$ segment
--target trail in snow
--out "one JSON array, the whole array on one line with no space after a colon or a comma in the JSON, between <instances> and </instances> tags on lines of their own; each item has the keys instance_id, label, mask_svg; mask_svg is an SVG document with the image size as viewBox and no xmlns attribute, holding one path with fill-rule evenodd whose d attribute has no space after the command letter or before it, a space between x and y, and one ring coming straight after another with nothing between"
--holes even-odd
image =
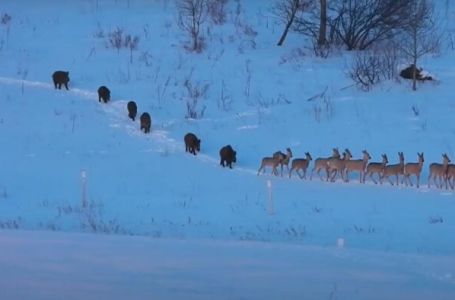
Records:
<instances>
[{"instance_id":1,"label":"trail in snow","mask_svg":"<svg viewBox=\"0 0 455 300\"><path fill-rule=\"evenodd\" d=\"M129 100L121 99L116 99L115 101L111 101L108 105L103 105L102 108L112 119L114 123L109 126L116 128L122 128L127 131L128 134L134 136L141 136L145 135L139 130L139 121L132 122L127 116L127 112L126 108ZM168 151L174 153L184 153L184 146L183 142L178 141L168 136L168 131L157 129L153 129L150 134L150 136L155 143L159 146L159 149L150 150L159 152ZM51 90L55 89L53 84L43 82L18 79L4 77L0 77L0 84L24 86ZM78 88L73 88L64 91L79 97L98 101L98 93ZM196 158L203 162L218 166L219 159L205 154L199 153ZM252 174L256 174L255 170L242 168L236 168L238 171ZM153 119L152 121L152 129L153 127ZM233 116L236 118L239 116Z\"/></svg>"},{"instance_id":2,"label":"trail in snow","mask_svg":"<svg viewBox=\"0 0 455 300\"><path fill-rule=\"evenodd\" d=\"M116 128L123 128L130 136L141 136L145 135L139 129L139 121L132 122L127 116L126 109L129 100L121 99L117 99L111 102L107 105L102 105L102 109L113 118L114 123L110 126ZM179 153L185 153L183 142L173 139L168 136L168 130L153 129L150 133L151 139L158 145L159 149L152 149L149 151ZM0 77L0 84L9 85L15 85L47 89L51 90L55 89L54 85L49 83L4 77ZM72 88L66 91L79 97L98 101L98 93L78 88ZM194 157L202 162L211 164L218 167L220 159L201 153ZM203 121L223 121L234 118L238 118L251 115L250 111L243 113L238 113L234 116L228 118L218 119L208 119ZM252 175L257 175L257 170L236 166L234 171ZM418 192L428 192L430 190L424 183ZM446 195L453 195L450 191L440 192ZM282 177L275 177L289 180L287 175ZM371 186L377 186L373 182L368 182ZM308 177L312 168L307 169ZM299 178L293 177L294 180L300 180ZM336 184L343 184L336 181ZM402 186L397 187L402 189ZM153 128L153 120L152 127Z\"/></svg>"}]
</instances>

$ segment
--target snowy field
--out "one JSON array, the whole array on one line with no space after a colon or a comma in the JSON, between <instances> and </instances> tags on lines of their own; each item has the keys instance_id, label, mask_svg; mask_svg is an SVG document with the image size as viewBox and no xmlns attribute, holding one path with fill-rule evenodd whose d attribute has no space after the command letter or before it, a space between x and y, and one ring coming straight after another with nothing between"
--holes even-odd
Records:
<instances>
[{"instance_id":1,"label":"snowy field","mask_svg":"<svg viewBox=\"0 0 455 300\"><path fill-rule=\"evenodd\" d=\"M449 300L453 298L454 273L455 264L452 256L432 256L370 251L277 243L266 243L245 241L237 242L232 241L156 239L136 237L21 231L5 231L0 233L2 274L0 284L0 298L5 299L37 299L50 300L65 299L110 300L133 299L347 299L428 299Z\"/></svg>"},{"instance_id":2,"label":"snowy field","mask_svg":"<svg viewBox=\"0 0 455 300\"><path fill-rule=\"evenodd\" d=\"M158 293L157 299L307 299L300 281L310 280L303 287L314 287L314 299L452 299L455 295L454 262L455 242L455 192L428 186L428 165L440 161L443 152L455 161L455 134L454 111L455 51L445 42L440 55L423 57L421 65L437 77L437 81L420 84L414 93L406 80L386 81L369 92L358 91L346 74L351 55L340 51L323 60L304 47L301 35L290 34L283 48L275 45L283 27L269 12L271 1L229 1L225 25L205 24L206 49L197 55L183 49L188 37L176 26L177 14L173 1L68 0L31 2L7 0L0 3L0 14L9 14L12 20L0 26L0 167L0 230L0 241L6 254L0 261L1 268L8 268L0 286L5 299L35 299L25 290L17 295L16 285L28 282L32 291L47 291L35 285L38 278L20 266L42 258L44 265L30 266L32 271L50 275L42 281L50 288L64 280L68 287L60 292L69 299L68 291L80 287L82 293L72 299L117 299L126 299L117 283L133 273L130 283L139 289L130 299L141 299L148 293ZM417 162L417 151L426 154L420 188L359 182L358 174L351 174L349 183L321 181L317 176L310 181L296 177L256 175L262 158L289 147L297 158L309 151L313 158L330 156L332 147L348 148L357 159L365 148L376 162L386 153L391 163L397 163L399 150L404 152L405 162ZM186 118L187 82L209 89L195 109L204 116L195 120ZM110 48L109 33L118 29L140 38L136 51ZM138 104L138 113L149 112L152 118L152 132L147 136L139 130L139 122L128 119L126 105L132 99ZM219 166L219 149L229 143L237 152L237 162L232 170ZM146 278L156 268L152 263L139 270L142 262L164 258L158 273L168 279L160 286L149 286ZM202 140L201 151L196 157L185 152L183 136L192 131ZM51 76L56 69L70 71L69 91L54 89ZM450 0L449 11L443 14L448 34L454 34L455 2ZM99 103L96 91L101 84L110 87L112 100L107 104ZM89 269L82 266L93 263L100 272L93 274L93 286L87 286ZM87 173L86 196L89 205L83 207L82 170ZM376 283L375 289L388 294L368 294L365 281ZM118 251L99 263L98 258L114 247ZM336 247L338 239L344 239L343 255ZM229 281L224 285L215 283L213 276ZM64 272L79 264L82 272ZM324 90L326 97L307 101ZM273 207L266 181L271 180ZM173 275L173 267L184 272L181 277ZM75 253L88 252L82 259L73 258ZM49 294L36 295L36 299L51 299ZM320 287L314 273L322 271ZM127 266L120 264L125 257L133 261ZM232 282L245 272L245 281ZM204 269L204 264L217 270L212 273ZM55 289L54 300L61 294ZM213 252L222 256L219 262Z\"/></svg>"}]
</instances>

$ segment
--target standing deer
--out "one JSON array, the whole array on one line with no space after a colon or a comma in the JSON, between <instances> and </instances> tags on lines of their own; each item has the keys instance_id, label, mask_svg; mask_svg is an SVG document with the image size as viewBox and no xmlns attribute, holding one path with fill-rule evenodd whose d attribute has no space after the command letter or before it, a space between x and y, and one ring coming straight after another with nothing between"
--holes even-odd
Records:
<instances>
[{"instance_id":1,"label":"standing deer","mask_svg":"<svg viewBox=\"0 0 455 300\"><path fill-rule=\"evenodd\" d=\"M369 178L376 184L377 184L372 175L376 173L378 174L378 177L381 184L382 184L382 180L381 175L384 171L384 169L388 162L388 158L387 158L386 154L382 154L382 162L372 162L367 165L366 172L364 178L364 180L368 174L369 176Z\"/></svg>"},{"instance_id":2,"label":"standing deer","mask_svg":"<svg viewBox=\"0 0 455 300\"><path fill-rule=\"evenodd\" d=\"M364 184L365 180L365 172L368 162L371 157L367 151L363 149L362 154L363 152L363 157L362 159L354 160L350 160L346 161L346 169L345 173L347 183L349 180L349 171L359 171L359 182ZM347 153L350 150L346 149Z\"/></svg>"},{"instance_id":3,"label":"standing deer","mask_svg":"<svg viewBox=\"0 0 455 300\"><path fill-rule=\"evenodd\" d=\"M305 178L306 180L306 172L310 162L312 159L312 158L309 152L306 152L305 154L306 158L305 159L301 158L297 158L292 160L291 168L289 172L289 178L291 178L292 171L295 170L296 170L296 172L299 176L301 178ZM303 175L302 176L299 172L299 170L301 170L303 171Z\"/></svg>"},{"instance_id":4,"label":"standing deer","mask_svg":"<svg viewBox=\"0 0 455 300\"><path fill-rule=\"evenodd\" d=\"M395 184L390 180L389 176L391 176L395 175L396 177L396 181L397 187L399 184L399 175L405 176L404 175L404 156L403 152L398 152L399 159L399 163L398 164L388 165L385 166L383 172L381 176L381 182L382 184L382 179L387 178L390 184L393 185Z\"/></svg>"},{"instance_id":5,"label":"standing deer","mask_svg":"<svg viewBox=\"0 0 455 300\"><path fill-rule=\"evenodd\" d=\"M455 181L455 164L448 164L447 175L447 180L452 190L454 189Z\"/></svg>"},{"instance_id":6,"label":"standing deer","mask_svg":"<svg viewBox=\"0 0 455 300\"><path fill-rule=\"evenodd\" d=\"M417 153L418 157L418 162L416 163L405 163L404 176L403 178L407 187L409 181L410 186L413 186L412 182L410 178L412 174L416 176L416 184L417 188L419 188L420 176L422 169L424 161L424 156L423 152L421 153Z\"/></svg>"},{"instance_id":7,"label":"standing deer","mask_svg":"<svg viewBox=\"0 0 455 300\"><path fill-rule=\"evenodd\" d=\"M321 180L323 180L322 176L319 173L321 169L324 169L326 172L327 179L329 176L327 163L329 159L334 158L340 158L340 154L338 148L333 148L332 151L332 155L331 157L323 158L317 158L314 163L314 167L311 172L310 176L310 180L312 180L312 176L314 171L316 170L318 175L319 175Z\"/></svg>"},{"instance_id":8,"label":"standing deer","mask_svg":"<svg viewBox=\"0 0 455 300\"><path fill-rule=\"evenodd\" d=\"M257 175L259 175L262 169L264 174L265 172L265 167L269 166L272 167L272 174L278 176L277 166L280 164L280 161L278 157L264 157L261 162L261 165L258 171Z\"/></svg>"},{"instance_id":9,"label":"standing deer","mask_svg":"<svg viewBox=\"0 0 455 300\"><path fill-rule=\"evenodd\" d=\"M289 162L293 155L291 149L289 148L286 149L286 154L285 154L280 151L278 151L273 154L273 158L275 158L279 159L279 163L281 167L281 176L283 176L283 166L286 165L287 170L289 173Z\"/></svg>"},{"instance_id":10,"label":"standing deer","mask_svg":"<svg viewBox=\"0 0 455 300\"><path fill-rule=\"evenodd\" d=\"M433 181L438 188L442 188L442 179L443 177L445 184L447 190L448 165L451 161L447 155L446 153L442 154L443 160L443 164L435 163L430 164L429 168L428 187L429 189L430 187L431 179L433 179ZM439 187L436 181L436 178L440 178L439 179L440 184Z\"/></svg>"},{"instance_id":11,"label":"standing deer","mask_svg":"<svg viewBox=\"0 0 455 300\"><path fill-rule=\"evenodd\" d=\"M331 182L335 182L335 179L338 172L339 172L342 181L346 181L346 180L343 175L345 171L346 166L346 162L349 161L352 156L349 150L347 148L343 153L343 157L339 158L332 158L328 160L327 164L328 168L328 172L329 174L333 174L330 179ZM327 178L327 182L328 180L330 178Z\"/></svg>"}]
</instances>

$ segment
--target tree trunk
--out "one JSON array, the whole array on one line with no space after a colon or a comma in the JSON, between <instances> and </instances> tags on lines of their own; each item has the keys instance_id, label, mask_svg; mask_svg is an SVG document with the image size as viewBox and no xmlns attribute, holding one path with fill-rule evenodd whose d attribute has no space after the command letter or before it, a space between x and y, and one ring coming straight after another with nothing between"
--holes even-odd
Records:
<instances>
[{"instance_id":1,"label":"tree trunk","mask_svg":"<svg viewBox=\"0 0 455 300\"><path fill-rule=\"evenodd\" d=\"M327 21L327 0L320 0L320 23L319 30L318 45L324 45L326 42Z\"/></svg>"},{"instance_id":2,"label":"tree trunk","mask_svg":"<svg viewBox=\"0 0 455 300\"><path fill-rule=\"evenodd\" d=\"M295 14L292 14L291 18L286 25L285 29L278 43L277 44L278 46L282 46L284 42L290 28L293 22Z\"/></svg>"},{"instance_id":3,"label":"tree trunk","mask_svg":"<svg viewBox=\"0 0 455 300\"><path fill-rule=\"evenodd\" d=\"M413 62L414 66L413 71L413 83L412 87L413 91L416 91L417 89L416 83L417 79L417 69L418 51L418 39L417 35L418 35L417 31L414 27L413 34Z\"/></svg>"},{"instance_id":4,"label":"tree trunk","mask_svg":"<svg viewBox=\"0 0 455 300\"><path fill-rule=\"evenodd\" d=\"M278 46L282 46L288 33L291 26L295 18L295 16L300 6L300 0L293 0L292 3L290 14L290 17L287 23L284 31L278 43L277 44Z\"/></svg>"}]
</instances>

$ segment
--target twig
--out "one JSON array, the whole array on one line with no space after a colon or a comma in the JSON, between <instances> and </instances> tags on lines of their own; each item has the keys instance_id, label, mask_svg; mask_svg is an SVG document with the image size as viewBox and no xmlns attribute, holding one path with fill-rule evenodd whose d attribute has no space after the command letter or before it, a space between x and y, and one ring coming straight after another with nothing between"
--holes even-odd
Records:
<instances>
[{"instance_id":1,"label":"twig","mask_svg":"<svg viewBox=\"0 0 455 300\"><path fill-rule=\"evenodd\" d=\"M318 98L323 98L328 89L328 86L326 86L326 87L323 92L322 92L311 97L306 100L308 101L312 101Z\"/></svg>"}]
</instances>

